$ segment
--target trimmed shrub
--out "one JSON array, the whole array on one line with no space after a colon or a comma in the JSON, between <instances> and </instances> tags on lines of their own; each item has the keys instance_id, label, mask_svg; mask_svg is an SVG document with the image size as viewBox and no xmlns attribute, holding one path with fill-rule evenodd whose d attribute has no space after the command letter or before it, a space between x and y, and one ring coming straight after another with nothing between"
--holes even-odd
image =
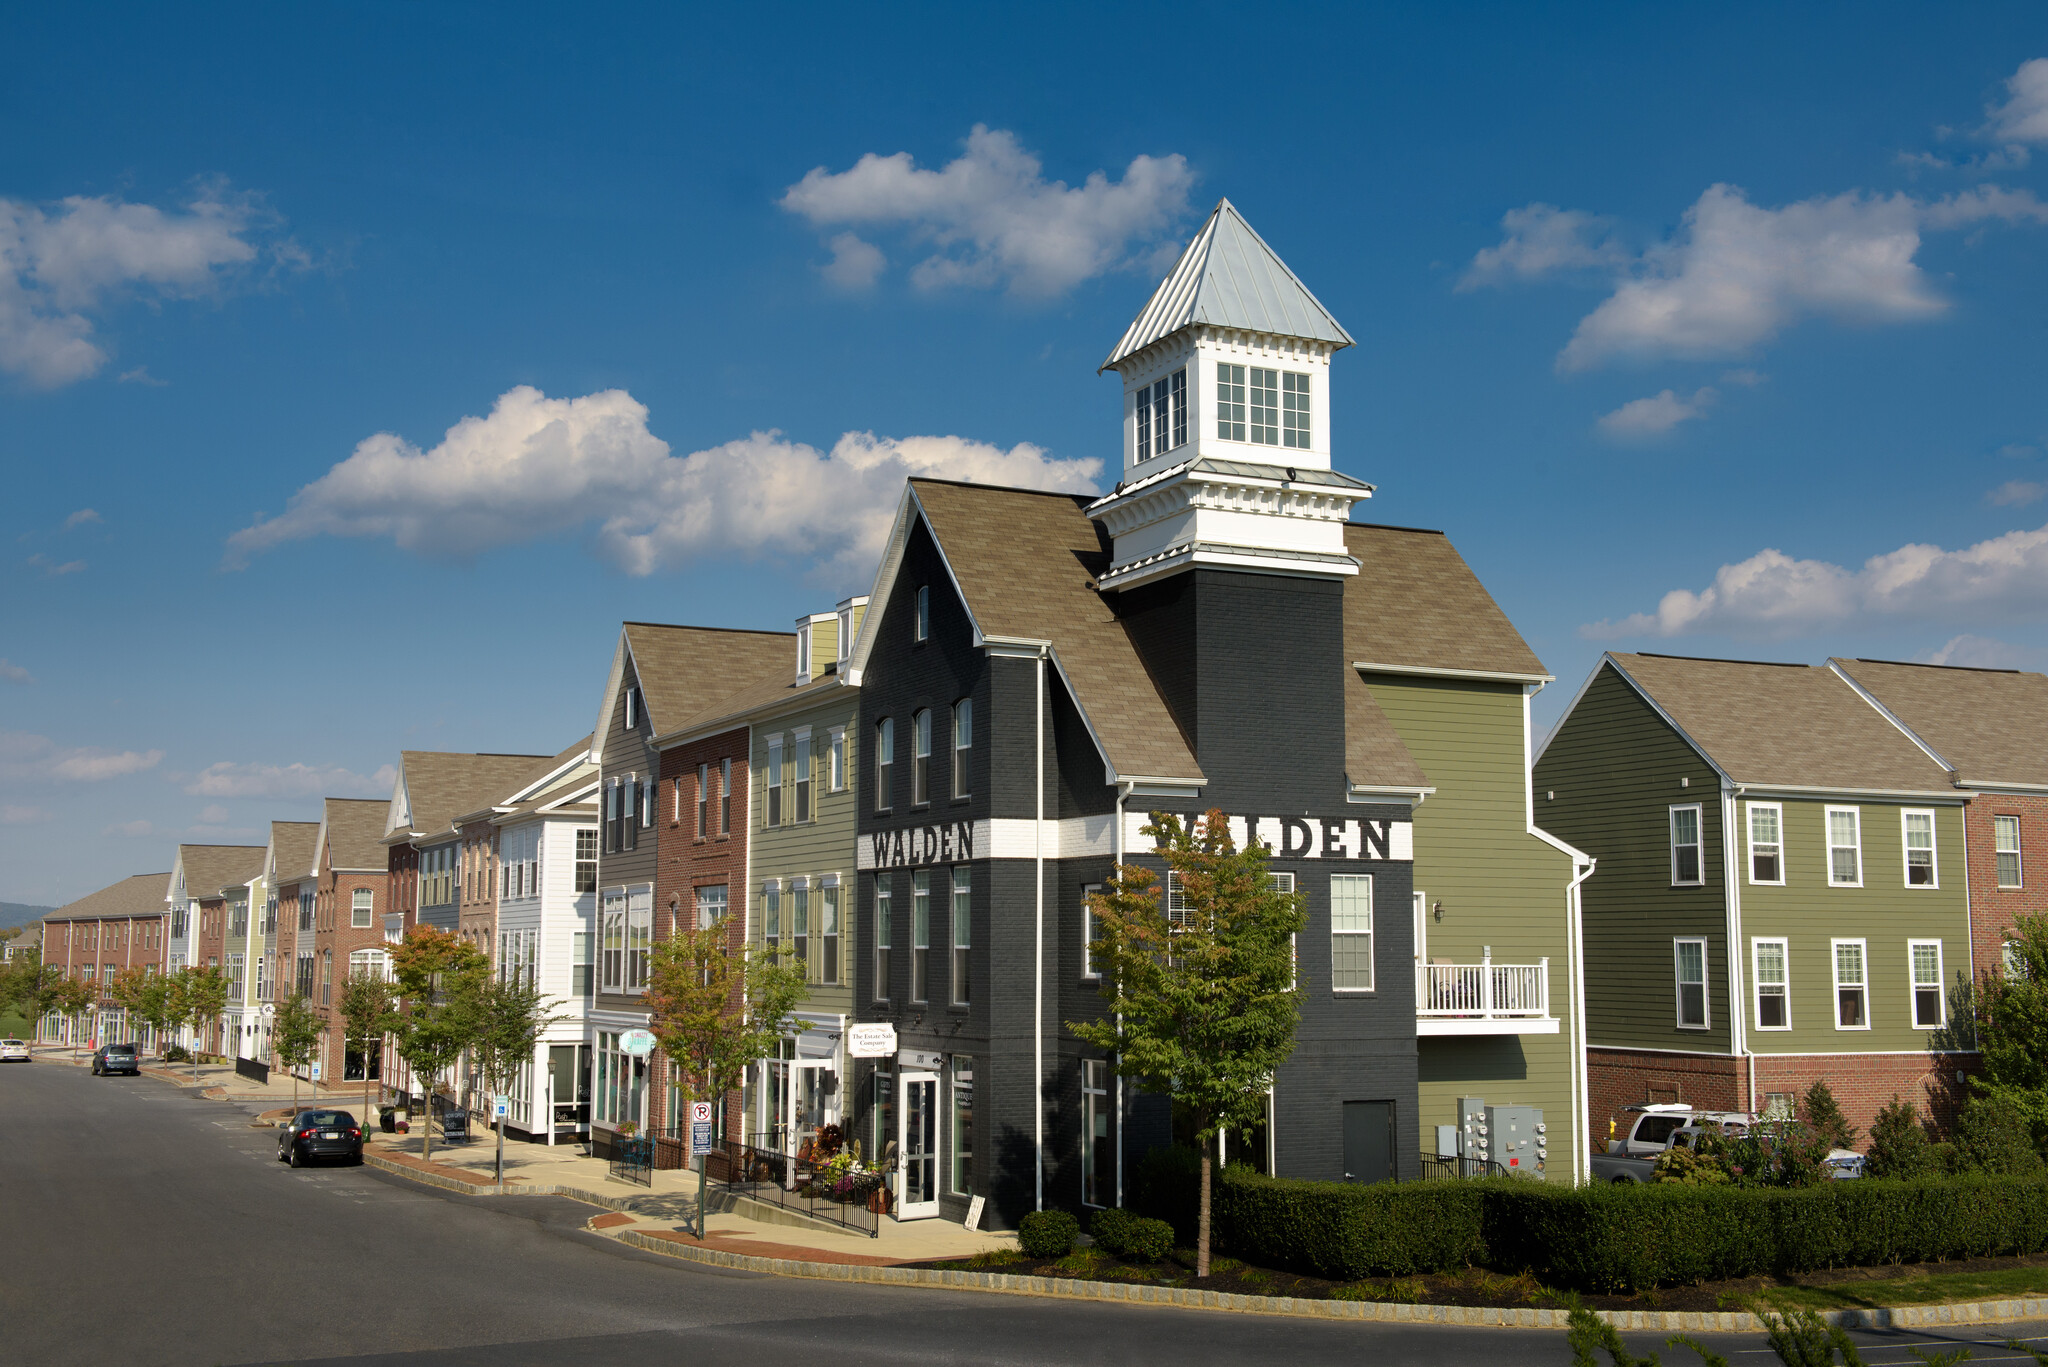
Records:
<instances>
[{"instance_id":1,"label":"trimmed shrub","mask_svg":"<svg viewBox=\"0 0 2048 1367\"><path fill-rule=\"evenodd\" d=\"M1147 1151L1135 1166L1131 1176L1128 1208L1145 1216L1163 1220L1172 1227L1179 1246L1192 1247L1196 1241L1199 1212L1200 1153L1193 1148L1177 1145L1156 1147Z\"/></svg>"},{"instance_id":2,"label":"trimmed shrub","mask_svg":"<svg viewBox=\"0 0 2048 1367\"><path fill-rule=\"evenodd\" d=\"M1078 1223L1072 1215L1062 1210L1042 1210L1026 1214L1019 1223L1019 1245L1024 1254L1036 1258L1062 1258L1071 1252L1079 1233Z\"/></svg>"},{"instance_id":3,"label":"trimmed shrub","mask_svg":"<svg viewBox=\"0 0 2048 1367\"><path fill-rule=\"evenodd\" d=\"M1403 1276L1463 1266L1484 1258L1484 1197L1497 1184L1532 1185L1515 1179L1366 1185L1267 1178L1247 1169L1232 1168L1215 1194L1214 1216L1221 1244L1240 1258L1348 1282L1371 1276Z\"/></svg>"},{"instance_id":4,"label":"trimmed shrub","mask_svg":"<svg viewBox=\"0 0 2048 1367\"><path fill-rule=\"evenodd\" d=\"M1145 1217L1124 1209L1112 1208L1095 1212L1091 1224L1091 1233L1097 1246L1109 1253L1135 1261L1151 1262L1165 1257L1175 1245L1175 1231L1168 1222Z\"/></svg>"},{"instance_id":5,"label":"trimmed shrub","mask_svg":"<svg viewBox=\"0 0 2048 1367\"><path fill-rule=\"evenodd\" d=\"M164 1048L161 1056L163 1061L167 1063L178 1063L190 1061L190 1054L180 1045L173 1043Z\"/></svg>"},{"instance_id":6,"label":"trimmed shrub","mask_svg":"<svg viewBox=\"0 0 2048 1367\"><path fill-rule=\"evenodd\" d=\"M1868 1166L1869 1175L1878 1178L1912 1179L1933 1175L1941 1168L1922 1121L1912 1101L1903 1101L1895 1094L1891 1102L1880 1110L1872 1124Z\"/></svg>"},{"instance_id":7,"label":"trimmed shrub","mask_svg":"<svg viewBox=\"0 0 2048 1367\"><path fill-rule=\"evenodd\" d=\"M1965 1104L1954 1126L1955 1162L1959 1171L1984 1173L1990 1175L2022 1176L2037 1172L2043 1164L2033 1147L2029 1119L2018 1107L2002 1097L1976 1097Z\"/></svg>"}]
</instances>

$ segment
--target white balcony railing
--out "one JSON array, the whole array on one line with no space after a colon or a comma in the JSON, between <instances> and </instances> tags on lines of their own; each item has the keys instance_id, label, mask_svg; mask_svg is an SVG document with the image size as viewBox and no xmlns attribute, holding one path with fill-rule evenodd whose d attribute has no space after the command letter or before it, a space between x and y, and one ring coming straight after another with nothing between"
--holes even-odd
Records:
<instances>
[{"instance_id":1,"label":"white balcony railing","mask_svg":"<svg viewBox=\"0 0 2048 1367\"><path fill-rule=\"evenodd\" d=\"M1550 1016L1548 992L1548 957L1533 964L1503 964L1492 962L1489 952L1479 964L1417 964L1417 1015L1422 1018L1460 1018L1493 1019L1544 1018Z\"/></svg>"}]
</instances>

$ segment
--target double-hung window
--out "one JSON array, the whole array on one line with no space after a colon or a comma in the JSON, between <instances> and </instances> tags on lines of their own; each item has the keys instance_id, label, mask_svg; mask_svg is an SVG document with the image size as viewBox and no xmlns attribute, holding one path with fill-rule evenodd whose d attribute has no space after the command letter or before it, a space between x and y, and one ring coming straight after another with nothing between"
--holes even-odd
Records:
<instances>
[{"instance_id":1,"label":"double-hung window","mask_svg":"<svg viewBox=\"0 0 2048 1367\"><path fill-rule=\"evenodd\" d=\"M655 781L651 778L639 785L638 798L639 807L638 814L638 827L651 830L654 824L655 798Z\"/></svg>"},{"instance_id":2,"label":"double-hung window","mask_svg":"<svg viewBox=\"0 0 2048 1367\"><path fill-rule=\"evenodd\" d=\"M600 926L600 991L616 993L623 991L625 982L626 898L625 892L621 889L604 892Z\"/></svg>"},{"instance_id":3,"label":"double-hung window","mask_svg":"<svg viewBox=\"0 0 2048 1367\"><path fill-rule=\"evenodd\" d=\"M648 985L653 925L653 891L651 887L644 886L628 891L627 902L626 989L629 994L643 992Z\"/></svg>"},{"instance_id":4,"label":"double-hung window","mask_svg":"<svg viewBox=\"0 0 2048 1367\"><path fill-rule=\"evenodd\" d=\"M1867 1009L1866 944L1862 939L1837 939L1832 942L1836 1004L1836 1029L1870 1029Z\"/></svg>"},{"instance_id":5,"label":"double-hung window","mask_svg":"<svg viewBox=\"0 0 2048 1367\"><path fill-rule=\"evenodd\" d=\"M914 642L924 642L930 638L930 606L929 585L924 585L917 589L914 602Z\"/></svg>"},{"instance_id":6,"label":"double-hung window","mask_svg":"<svg viewBox=\"0 0 2048 1367\"><path fill-rule=\"evenodd\" d=\"M782 820L784 767L783 740L779 734L771 737L768 742L764 825L771 827L779 826Z\"/></svg>"},{"instance_id":7,"label":"double-hung window","mask_svg":"<svg viewBox=\"0 0 2048 1367\"><path fill-rule=\"evenodd\" d=\"M1311 444L1311 376L1305 373L1281 372L1282 421L1281 444L1287 447L1307 450Z\"/></svg>"},{"instance_id":8,"label":"double-hung window","mask_svg":"<svg viewBox=\"0 0 2048 1367\"><path fill-rule=\"evenodd\" d=\"M1825 814L1828 832L1829 880L1832 886L1859 887L1862 883L1860 840L1860 809L1853 807L1827 807Z\"/></svg>"},{"instance_id":9,"label":"double-hung window","mask_svg":"<svg viewBox=\"0 0 2048 1367\"><path fill-rule=\"evenodd\" d=\"M1695 886L1703 883L1703 866L1701 836L1702 806L1694 804L1669 808L1671 881L1674 886Z\"/></svg>"},{"instance_id":10,"label":"double-hung window","mask_svg":"<svg viewBox=\"0 0 2048 1367\"><path fill-rule=\"evenodd\" d=\"M812 818L813 796L812 740L808 729L800 729L794 735L793 776L795 787L794 820L799 823L806 823Z\"/></svg>"},{"instance_id":11,"label":"double-hung window","mask_svg":"<svg viewBox=\"0 0 2048 1367\"><path fill-rule=\"evenodd\" d=\"M1217 438L1224 440L1242 442L1246 440L1246 366L1218 361L1216 375Z\"/></svg>"},{"instance_id":12,"label":"double-hung window","mask_svg":"<svg viewBox=\"0 0 2048 1367\"><path fill-rule=\"evenodd\" d=\"M710 833L710 801L711 771L709 763L701 763L697 770L697 782L695 835L697 839L706 839Z\"/></svg>"},{"instance_id":13,"label":"double-hung window","mask_svg":"<svg viewBox=\"0 0 2048 1367\"><path fill-rule=\"evenodd\" d=\"M1942 945L1940 940L1908 940L1908 951L1912 990L1912 1017L1915 1028L1935 1029L1944 1025L1944 1011L1942 965Z\"/></svg>"},{"instance_id":14,"label":"double-hung window","mask_svg":"<svg viewBox=\"0 0 2048 1367\"><path fill-rule=\"evenodd\" d=\"M1909 810L1901 812L1905 867L1905 884L1909 887L1938 887L1935 839L1935 813L1931 810Z\"/></svg>"},{"instance_id":15,"label":"double-hung window","mask_svg":"<svg viewBox=\"0 0 2048 1367\"><path fill-rule=\"evenodd\" d=\"M374 895L371 889L360 888L352 890L351 927L355 929L365 929L371 927L374 908Z\"/></svg>"},{"instance_id":16,"label":"double-hung window","mask_svg":"<svg viewBox=\"0 0 2048 1367\"><path fill-rule=\"evenodd\" d=\"M1706 939L1699 937L1681 937L1674 940L1676 997L1676 1027L1682 1029L1708 1029L1710 1024L1707 985Z\"/></svg>"},{"instance_id":17,"label":"double-hung window","mask_svg":"<svg viewBox=\"0 0 2048 1367\"><path fill-rule=\"evenodd\" d=\"M1747 805L1750 864L1750 882L1758 884L1783 884L1785 880L1783 860L1781 804L1752 802Z\"/></svg>"},{"instance_id":18,"label":"double-hung window","mask_svg":"<svg viewBox=\"0 0 2048 1367\"><path fill-rule=\"evenodd\" d=\"M930 942L930 869L920 869L913 873L912 975L911 1001L921 1003L928 999L928 977Z\"/></svg>"},{"instance_id":19,"label":"double-hung window","mask_svg":"<svg viewBox=\"0 0 2048 1367\"><path fill-rule=\"evenodd\" d=\"M821 982L827 985L836 985L839 981L840 889L836 875L826 875L820 889L819 926Z\"/></svg>"},{"instance_id":20,"label":"double-hung window","mask_svg":"<svg viewBox=\"0 0 2048 1367\"><path fill-rule=\"evenodd\" d=\"M875 970L874 977L874 999L881 1002L889 999L891 986L890 977L893 930L893 893L890 875L877 874L875 884L874 915Z\"/></svg>"},{"instance_id":21,"label":"double-hung window","mask_svg":"<svg viewBox=\"0 0 2048 1367\"><path fill-rule=\"evenodd\" d=\"M725 836L730 834L731 824L732 762L729 757L721 761L719 786L720 796L719 835Z\"/></svg>"},{"instance_id":22,"label":"double-hung window","mask_svg":"<svg viewBox=\"0 0 2048 1367\"><path fill-rule=\"evenodd\" d=\"M1993 817L1996 885L2002 888L2019 888L2023 886L2023 871L2021 855L2020 817L2016 815L1998 815Z\"/></svg>"},{"instance_id":23,"label":"double-hung window","mask_svg":"<svg viewBox=\"0 0 2048 1367\"><path fill-rule=\"evenodd\" d=\"M772 949L779 946L783 936L780 885L777 880L769 880L762 885L761 893L762 903L762 932L765 943Z\"/></svg>"},{"instance_id":24,"label":"double-hung window","mask_svg":"<svg viewBox=\"0 0 2048 1367\"><path fill-rule=\"evenodd\" d=\"M800 878L795 881L791 891L791 916L796 964L808 980L812 979L810 957L810 891L807 881Z\"/></svg>"},{"instance_id":25,"label":"double-hung window","mask_svg":"<svg viewBox=\"0 0 2048 1367\"><path fill-rule=\"evenodd\" d=\"M1374 966L1372 910L1373 879L1371 875L1333 875L1331 880L1332 988L1338 992L1371 991L1374 987Z\"/></svg>"},{"instance_id":26,"label":"double-hung window","mask_svg":"<svg viewBox=\"0 0 2048 1367\"><path fill-rule=\"evenodd\" d=\"M846 786L846 735L844 727L832 727L829 733L828 760L828 790L836 793L844 790Z\"/></svg>"},{"instance_id":27,"label":"double-hung window","mask_svg":"<svg viewBox=\"0 0 2048 1367\"><path fill-rule=\"evenodd\" d=\"M1177 448L1186 442L1186 371L1184 367L1170 375L1134 391L1136 423L1136 461L1142 462Z\"/></svg>"},{"instance_id":28,"label":"double-hung window","mask_svg":"<svg viewBox=\"0 0 2048 1367\"><path fill-rule=\"evenodd\" d=\"M931 735L931 714L929 709L921 709L913 715L913 729L912 806L926 805L930 801L929 782Z\"/></svg>"},{"instance_id":29,"label":"double-hung window","mask_svg":"<svg viewBox=\"0 0 2048 1367\"><path fill-rule=\"evenodd\" d=\"M1100 978L1100 971L1095 961L1093 945L1099 937L1095 908L1095 900L1102 892L1102 884L1087 884L1083 889L1081 920L1082 931L1081 961L1083 978L1092 980Z\"/></svg>"},{"instance_id":30,"label":"double-hung window","mask_svg":"<svg viewBox=\"0 0 2048 1367\"><path fill-rule=\"evenodd\" d=\"M728 913L728 890L726 884L704 886L695 889L696 915L696 924L699 929L708 928L725 918Z\"/></svg>"},{"instance_id":31,"label":"double-hung window","mask_svg":"<svg viewBox=\"0 0 2048 1367\"><path fill-rule=\"evenodd\" d=\"M951 940L951 967L952 1005L965 1006L970 1003L970 964L972 904L970 867L960 866L951 870L952 933Z\"/></svg>"},{"instance_id":32,"label":"double-hung window","mask_svg":"<svg viewBox=\"0 0 2048 1367\"><path fill-rule=\"evenodd\" d=\"M1279 445L1281 440L1279 391L1279 371L1254 367L1249 370L1249 438L1252 444Z\"/></svg>"},{"instance_id":33,"label":"double-hung window","mask_svg":"<svg viewBox=\"0 0 2048 1367\"><path fill-rule=\"evenodd\" d=\"M595 891L597 879L597 833L594 829L582 828L575 831L575 891L579 894Z\"/></svg>"},{"instance_id":34,"label":"double-hung window","mask_svg":"<svg viewBox=\"0 0 2048 1367\"><path fill-rule=\"evenodd\" d=\"M1754 938L1752 942L1752 972L1756 1001L1756 1027L1761 1030L1781 1030L1790 1028L1789 1010L1788 943L1784 938Z\"/></svg>"},{"instance_id":35,"label":"double-hung window","mask_svg":"<svg viewBox=\"0 0 2048 1367\"><path fill-rule=\"evenodd\" d=\"M970 698L961 698L953 706L953 738L952 795L956 798L967 798L971 792L970 765L973 740L972 702Z\"/></svg>"},{"instance_id":36,"label":"double-hung window","mask_svg":"<svg viewBox=\"0 0 2048 1367\"><path fill-rule=\"evenodd\" d=\"M878 721L875 728L875 744L874 767L876 778L875 806L878 811L887 811L893 806L893 719L884 717Z\"/></svg>"}]
</instances>

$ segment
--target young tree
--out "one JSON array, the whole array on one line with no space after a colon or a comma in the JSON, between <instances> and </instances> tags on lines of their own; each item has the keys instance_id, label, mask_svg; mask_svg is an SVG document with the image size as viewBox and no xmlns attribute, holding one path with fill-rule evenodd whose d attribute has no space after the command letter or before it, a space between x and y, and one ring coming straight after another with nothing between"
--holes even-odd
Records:
<instances>
[{"instance_id":1,"label":"young tree","mask_svg":"<svg viewBox=\"0 0 2048 1367\"><path fill-rule=\"evenodd\" d=\"M1291 1051L1299 1018L1292 938L1305 924L1302 898L1273 887L1266 849L1256 842L1238 851L1223 812L1213 809L1198 821L1156 812L1142 832L1151 836L1174 878L1181 907L1169 909L1150 870L1121 864L1092 903L1100 933L1090 947L1113 1015L1067 1025L1077 1037L1108 1052L1112 1069L1156 1093L1168 1094L1194 1118L1200 1158L1197 1276L1209 1275L1212 1145L1220 1130L1259 1124L1274 1073Z\"/></svg>"},{"instance_id":2,"label":"young tree","mask_svg":"<svg viewBox=\"0 0 2048 1367\"><path fill-rule=\"evenodd\" d=\"M1849 1124L1836 1099L1824 1080L1816 1079L1803 1096L1800 1103L1800 1118L1815 1134L1833 1147L1848 1149L1854 1147L1859 1135L1857 1128Z\"/></svg>"},{"instance_id":3,"label":"young tree","mask_svg":"<svg viewBox=\"0 0 2048 1367\"><path fill-rule=\"evenodd\" d=\"M188 967L182 971L184 1000L190 1022L196 1028L217 1023L225 1009L229 993L229 981L217 966ZM194 1072L197 1076L197 1052L195 1048Z\"/></svg>"},{"instance_id":4,"label":"young tree","mask_svg":"<svg viewBox=\"0 0 2048 1367\"><path fill-rule=\"evenodd\" d=\"M479 983L475 991L475 1026L472 1051L487 1092L494 1095L506 1089L520 1069L531 1065L541 1032L562 1017L547 1010L551 1000L543 995L534 983L527 980L511 981L491 975ZM497 1181L502 1185L504 1121L494 1113L493 1118L497 1148Z\"/></svg>"},{"instance_id":5,"label":"young tree","mask_svg":"<svg viewBox=\"0 0 2048 1367\"><path fill-rule=\"evenodd\" d=\"M42 964L39 947L32 947L24 953L7 962L6 968L0 972L0 1004L19 1010L27 1020L32 1038L43 1019L57 1009L57 995L65 974L61 966Z\"/></svg>"},{"instance_id":6,"label":"young tree","mask_svg":"<svg viewBox=\"0 0 2048 1367\"><path fill-rule=\"evenodd\" d=\"M393 1027L399 1053L425 1090L428 1115L424 1119L423 1157L431 1157L433 1094L441 1074L456 1063L475 1039L477 991L488 973L488 963L478 948L454 935L431 927L417 925L393 951L392 958L402 1007Z\"/></svg>"},{"instance_id":7,"label":"young tree","mask_svg":"<svg viewBox=\"0 0 2048 1367\"><path fill-rule=\"evenodd\" d=\"M694 929L681 927L653 947L644 1006L651 1015L649 1027L674 1071L681 1103L707 1099L719 1104L719 1131L723 1125L722 1104L726 1094L742 1085L747 1068L776 1052L781 1039L795 1030L795 1010L807 993L805 968L778 945L743 945L735 952L729 949L730 917ZM698 1160L699 1232L703 1230L705 1166Z\"/></svg>"},{"instance_id":8,"label":"young tree","mask_svg":"<svg viewBox=\"0 0 2048 1367\"><path fill-rule=\"evenodd\" d=\"M294 1084L293 1115L298 1113L299 1078L298 1070L310 1063L323 1031L323 1022L304 996L294 992L278 1005L271 1024L271 1045L273 1057L291 1072Z\"/></svg>"},{"instance_id":9,"label":"young tree","mask_svg":"<svg viewBox=\"0 0 2048 1367\"><path fill-rule=\"evenodd\" d=\"M2005 938L2006 964L1982 971L1974 996L1976 1037L1982 1053L1982 1068L1971 1080L1977 1095L2004 1100L2027 1118L2035 1148L2048 1147L2048 914L2021 914Z\"/></svg>"},{"instance_id":10,"label":"young tree","mask_svg":"<svg viewBox=\"0 0 2048 1367\"><path fill-rule=\"evenodd\" d=\"M1929 1175L1936 1167L1936 1155L1914 1103L1895 1094L1890 1103L1880 1109L1873 1123L1868 1160L1868 1174L1874 1177L1908 1179Z\"/></svg>"},{"instance_id":11,"label":"young tree","mask_svg":"<svg viewBox=\"0 0 2048 1367\"><path fill-rule=\"evenodd\" d=\"M189 968L178 968L166 976L164 995L165 1030L168 1036L182 1030L193 1023L194 1017ZM196 1037L191 1054L195 1077L197 1074Z\"/></svg>"},{"instance_id":12,"label":"young tree","mask_svg":"<svg viewBox=\"0 0 2048 1367\"><path fill-rule=\"evenodd\" d=\"M123 1008L130 1022L147 1021L144 1009L154 976L147 966L134 966L118 972L107 993L115 1003Z\"/></svg>"},{"instance_id":13,"label":"young tree","mask_svg":"<svg viewBox=\"0 0 2048 1367\"><path fill-rule=\"evenodd\" d=\"M176 1014L184 1008L176 1001L173 980L162 973L150 968L134 992L134 1002L130 1009L150 1028L155 1037L159 1054L163 1054L169 1043L169 1036L176 1024Z\"/></svg>"},{"instance_id":14,"label":"young tree","mask_svg":"<svg viewBox=\"0 0 2048 1367\"><path fill-rule=\"evenodd\" d=\"M381 1055L383 1042L391 1029L397 1000L394 984L382 973L357 969L343 981L339 999L339 1013L344 1024L345 1040L359 1043L363 1050L364 1110L366 1127L371 1107L371 1060Z\"/></svg>"},{"instance_id":15,"label":"young tree","mask_svg":"<svg viewBox=\"0 0 2048 1367\"><path fill-rule=\"evenodd\" d=\"M99 999L96 985L81 978L67 976L59 981L55 990L55 1005L57 1010L72 1020L74 1056L78 1053L79 1037L83 1029L83 1017Z\"/></svg>"}]
</instances>

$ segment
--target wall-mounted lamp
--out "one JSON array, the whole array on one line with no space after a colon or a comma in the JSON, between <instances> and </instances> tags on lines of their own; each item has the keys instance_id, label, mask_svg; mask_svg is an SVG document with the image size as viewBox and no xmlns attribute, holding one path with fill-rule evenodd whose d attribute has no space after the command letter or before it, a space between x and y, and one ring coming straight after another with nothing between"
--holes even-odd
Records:
<instances>
[{"instance_id":1,"label":"wall-mounted lamp","mask_svg":"<svg viewBox=\"0 0 2048 1367\"><path fill-rule=\"evenodd\" d=\"M1433 903L1432 912L1433 918L1436 922L1441 923L1444 917L1444 905L1440 900Z\"/></svg>"}]
</instances>

